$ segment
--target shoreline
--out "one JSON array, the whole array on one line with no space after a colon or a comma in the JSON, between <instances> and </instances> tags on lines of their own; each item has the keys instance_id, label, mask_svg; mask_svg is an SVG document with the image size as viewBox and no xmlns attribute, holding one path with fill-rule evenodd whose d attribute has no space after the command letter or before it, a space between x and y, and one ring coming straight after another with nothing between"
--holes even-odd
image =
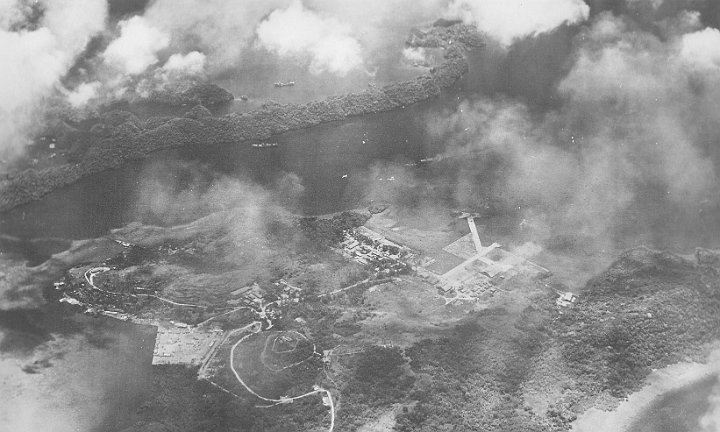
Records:
<instances>
[{"instance_id":1,"label":"shoreline","mask_svg":"<svg viewBox=\"0 0 720 432\"><path fill-rule=\"evenodd\" d=\"M580 415L571 425L570 432L588 432L602 430L611 430L619 432L627 432L633 424L653 403L656 399L670 392L682 389L720 374L720 352L716 350L706 363L690 362L676 363L654 371L646 378L644 387L640 390L631 394L615 408L609 412L596 408L590 408Z\"/></svg>"},{"instance_id":2,"label":"shoreline","mask_svg":"<svg viewBox=\"0 0 720 432\"><path fill-rule=\"evenodd\" d=\"M83 154L75 156L76 161L68 162L42 169L29 168L0 180L0 213L38 199L56 189L73 183L89 175L118 167L127 161L143 159L150 154L162 150L192 145L201 147L221 144L246 142L254 140L265 140L285 132L307 128L362 115L391 111L438 96L444 90L455 84L469 69L466 51L483 45L475 27L457 24L450 27L433 27L426 32L413 33L406 44L414 47L444 48L444 62L415 79L379 87L372 86L362 91L302 104L267 103L257 110L245 113L233 113L215 117L202 105L197 105L182 116L171 118L153 117L143 122L131 117L120 123L108 113L109 118L94 125L87 134L92 143Z\"/></svg>"}]
</instances>

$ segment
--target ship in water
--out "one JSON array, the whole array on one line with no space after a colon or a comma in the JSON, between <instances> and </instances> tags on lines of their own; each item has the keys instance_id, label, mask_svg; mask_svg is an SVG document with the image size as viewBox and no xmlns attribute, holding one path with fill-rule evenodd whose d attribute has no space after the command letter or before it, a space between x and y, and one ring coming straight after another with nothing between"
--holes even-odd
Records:
<instances>
[{"instance_id":1,"label":"ship in water","mask_svg":"<svg viewBox=\"0 0 720 432\"><path fill-rule=\"evenodd\" d=\"M288 81L290 82L278 82L274 83L274 86L278 88L280 88L290 86L294 86L296 82L292 81Z\"/></svg>"},{"instance_id":2,"label":"ship in water","mask_svg":"<svg viewBox=\"0 0 720 432\"><path fill-rule=\"evenodd\" d=\"M447 156L442 155L438 155L434 157L424 158L419 160L415 162L407 163L404 164L404 166L415 167L419 167L424 166L431 163L440 161L445 159L449 157Z\"/></svg>"},{"instance_id":3,"label":"ship in water","mask_svg":"<svg viewBox=\"0 0 720 432\"><path fill-rule=\"evenodd\" d=\"M254 148L264 148L277 147L278 145L278 143L274 142L261 142L259 143L253 143L250 145Z\"/></svg>"}]
</instances>

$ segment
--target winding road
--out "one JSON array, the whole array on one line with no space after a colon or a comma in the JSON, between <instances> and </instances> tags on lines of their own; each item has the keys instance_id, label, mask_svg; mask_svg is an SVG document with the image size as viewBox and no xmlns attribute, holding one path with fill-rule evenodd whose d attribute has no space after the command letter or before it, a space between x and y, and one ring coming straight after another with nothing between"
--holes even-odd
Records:
<instances>
[{"instance_id":1,"label":"winding road","mask_svg":"<svg viewBox=\"0 0 720 432\"><path fill-rule=\"evenodd\" d=\"M327 401L327 405L330 409L330 423L329 432L334 431L335 413L334 402L330 391L321 387L316 385L313 390L301 395L293 397L282 397L279 399L265 397L257 393L244 382L234 365L235 351L238 346L249 337L262 331L261 326L261 322L256 321L246 326L233 332L241 331L249 328L255 326L255 330L244 336L233 345L230 351L230 357L229 362L231 370L238 381L247 391L256 397L272 404L262 408L267 408L281 404L288 404L298 399L317 394L324 394L328 399L323 398L323 402ZM314 346L313 351L316 352ZM309 358L303 361L308 361ZM291 365L296 366L297 364Z\"/></svg>"},{"instance_id":2,"label":"winding road","mask_svg":"<svg viewBox=\"0 0 720 432\"><path fill-rule=\"evenodd\" d=\"M254 321L246 326L231 331L226 335L225 340L239 332L251 330L248 334L244 336L231 347L229 361L231 370L238 381L249 393L262 400L272 404L261 408L268 408L281 404L287 404L299 399L317 394L324 394L323 403L330 408L330 423L329 432L334 432L335 412L334 402L330 391L317 385L309 392L294 397L268 398L257 393L244 382L234 366L235 350L242 342L252 335L263 331L263 321ZM264 304L260 302L258 310L245 306L239 307L227 312L212 317L198 324L199 327L216 318L239 310L246 309L255 311L260 319L265 321L267 330L273 327L271 317L266 309L273 304L281 304L279 300ZM94 276L112 270L110 267L103 266L90 268L83 274L88 285L94 289L109 294L118 295L122 294L101 289L94 284ZM192 307L202 307L204 306L176 302L153 295L148 296L177 306ZM313 355L301 361L282 368L282 370L302 364L317 354L315 343L313 346ZM296 332L291 332L297 334L307 339L303 334ZM270 371L277 372L280 370L274 370L265 365ZM201 369L207 366L206 362Z\"/></svg>"}]
</instances>

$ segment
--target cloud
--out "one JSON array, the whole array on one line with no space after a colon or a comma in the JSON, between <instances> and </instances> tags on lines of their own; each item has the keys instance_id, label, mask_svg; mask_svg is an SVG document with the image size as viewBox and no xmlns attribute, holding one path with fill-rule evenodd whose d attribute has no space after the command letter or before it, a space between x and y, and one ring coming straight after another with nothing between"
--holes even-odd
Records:
<instances>
[{"instance_id":1,"label":"cloud","mask_svg":"<svg viewBox=\"0 0 720 432\"><path fill-rule=\"evenodd\" d=\"M265 16L276 8L286 6L290 0L248 0L244 1L226 0L156 0L148 7L143 16L152 25L172 35L172 48L176 51L183 50L187 51L196 50L203 52L208 56L207 67L212 70L220 70L231 67L241 62L241 54L247 47L254 34L256 26Z\"/></svg>"},{"instance_id":2,"label":"cloud","mask_svg":"<svg viewBox=\"0 0 720 432\"><path fill-rule=\"evenodd\" d=\"M120 36L111 42L103 53L103 57L108 64L124 73L134 75L142 73L150 66L158 62L158 52L170 45L170 36L148 22L144 17L135 16L119 23L120 31Z\"/></svg>"},{"instance_id":3,"label":"cloud","mask_svg":"<svg viewBox=\"0 0 720 432\"><path fill-rule=\"evenodd\" d=\"M698 68L705 69L720 69L720 30L713 28L705 28L704 30L682 35L680 55L685 62Z\"/></svg>"},{"instance_id":4,"label":"cloud","mask_svg":"<svg viewBox=\"0 0 720 432\"><path fill-rule=\"evenodd\" d=\"M59 87L59 82L85 47L91 37L104 29L107 12L107 4L94 0L78 0L42 3L44 13L32 29L24 28L28 22L27 5L23 2L11 2L3 0L0 11L9 12L0 22L0 50L3 54L3 66L0 70L0 118L0 156L6 158L15 156L21 152L27 141L26 135L33 126L35 117L43 108L43 98L53 93Z\"/></svg>"},{"instance_id":5,"label":"cloud","mask_svg":"<svg viewBox=\"0 0 720 432\"><path fill-rule=\"evenodd\" d=\"M205 68L206 57L204 54L197 51L193 51L184 55L182 54L175 54L171 55L162 67L163 71L170 73L179 73L187 75L199 75L203 73Z\"/></svg>"},{"instance_id":6,"label":"cloud","mask_svg":"<svg viewBox=\"0 0 720 432\"><path fill-rule=\"evenodd\" d=\"M15 24L23 21L28 16L31 14L31 6L25 3L15 0L0 0L0 28L7 29Z\"/></svg>"},{"instance_id":7,"label":"cloud","mask_svg":"<svg viewBox=\"0 0 720 432\"><path fill-rule=\"evenodd\" d=\"M265 207L269 210L278 210L281 206L294 209L304 190L301 179L296 174L285 174L278 177L274 184L264 187L249 181L222 176L213 171L211 167L196 162L175 162L157 161L142 172L138 181L140 193L135 208L131 210L133 220L148 220L165 224L175 224L189 222L211 213L237 208L254 207Z\"/></svg>"},{"instance_id":8,"label":"cloud","mask_svg":"<svg viewBox=\"0 0 720 432\"><path fill-rule=\"evenodd\" d=\"M303 47L298 51L289 48L286 55L304 58L315 72L324 71L341 74L347 68L365 66L372 70L372 64L387 61L388 51L396 56L411 27L438 18L447 0L395 0L391 2L384 0L371 0L360 2L353 0L305 0L301 3L288 0L154 0L142 13L142 17L154 27L162 30L172 37L167 52L182 52L199 51L206 55L206 72L210 76L234 70L249 58L258 58L252 50L268 48L258 42L257 27L264 22L268 30L301 36ZM271 14L275 13L274 20L286 16L300 9L298 24L305 27L296 29L296 21L286 28L280 29L267 22ZM292 45L293 41L285 41L281 34L267 35L278 49ZM320 27L307 29L307 22L317 23ZM318 33L329 40L318 40Z\"/></svg>"},{"instance_id":9,"label":"cloud","mask_svg":"<svg viewBox=\"0 0 720 432\"><path fill-rule=\"evenodd\" d=\"M397 55L403 47L403 41L412 25L437 18L444 4L443 0L400 0L392 2L373 0L361 4L353 0L306 0L302 3L288 0L156 0L135 11L138 15L127 17L115 32L105 54L89 54L78 74L74 75L73 86L80 78L87 82L100 81L103 88L97 93L106 98L121 98L184 81L188 78L225 79L245 66L244 61L256 61L270 52L296 60L315 74L325 72L343 76L354 70L376 69L379 64L398 61ZM264 41L271 45L265 46L256 32L260 26L268 32ZM292 23L288 28L278 28L278 19L284 18ZM278 67L267 63L264 67Z\"/></svg>"},{"instance_id":10,"label":"cloud","mask_svg":"<svg viewBox=\"0 0 720 432\"><path fill-rule=\"evenodd\" d=\"M452 0L445 13L446 17L459 18L468 23L476 24L479 29L498 41L503 45L508 46L518 39L549 32L564 24L575 24L584 21L589 17L590 7L581 0L505 0L501 1L489 0Z\"/></svg>"},{"instance_id":11,"label":"cloud","mask_svg":"<svg viewBox=\"0 0 720 432\"><path fill-rule=\"evenodd\" d=\"M101 87L101 83L97 81L95 81L88 83L82 83L72 91L67 93L66 98L72 107L81 107L86 105L89 101L98 97L98 93Z\"/></svg>"},{"instance_id":12,"label":"cloud","mask_svg":"<svg viewBox=\"0 0 720 432\"><path fill-rule=\"evenodd\" d=\"M295 0L285 9L275 10L264 20L260 23L257 29L257 34L259 45L281 56L289 56L308 57L310 61L310 70L314 73L328 72L343 76L352 70L361 67L363 63L362 48L359 42L350 35L351 31L350 27L334 18L324 16L305 8L300 0Z\"/></svg>"},{"instance_id":13,"label":"cloud","mask_svg":"<svg viewBox=\"0 0 720 432\"><path fill-rule=\"evenodd\" d=\"M697 72L687 64L682 52L687 49L686 38L696 34L683 35L679 44L675 40L664 41L646 32L626 31L616 34L614 38L604 34L600 45L596 45L592 30L588 33L589 42L580 52L572 70L559 86L559 93L567 99L566 112L569 127L582 127L602 139L602 143L613 145L621 161L627 160L635 169L632 173L646 180L659 181L667 186L667 191L674 199L691 201L706 193L716 179L712 162L705 155L699 142L703 132L717 134L704 125L720 120L717 110L718 86L720 75L713 71ZM604 21L620 19L606 15L599 18L598 25L607 27ZM705 59L713 57L712 50L703 52ZM616 25L619 31L623 25ZM701 32L703 41L706 35Z\"/></svg>"},{"instance_id":14,"label":"cloud","mask_svg":"<svg viewBox=\"0 0 720 432\"><path fill-rule=\"evenodd\" d=\"M629 212L641 222L643 229L663 231L668 224L695 225L700 203L713 198L718 185L717 167L720 162L720 127L720 71L714 64L716 47L706 42L715 38L715 31L683 33L685 27L670 28L662 37L642 30L626 18L602 13L575 38L576 52L565 76L559 79L554 95L557 107L540 113L534 112L522 102L506 97L482 97L462 103L453 113L435 113L427 118L427 127L439 141L450 143L446 156L484 154L483 158L459 157L453 175L459 180L451 194L458 205L482 207L481 199L487 197L498 199L508 208L515 208L535 231L533 240L542 241L547 237L569 234L586 236L611 246L616 235L626 229ZM681 54L693 46L693 63ZM675 209L670 220L660 209ZM669 232L662 232L661 242L670 240Z\"/></svg>"}]
</instances>

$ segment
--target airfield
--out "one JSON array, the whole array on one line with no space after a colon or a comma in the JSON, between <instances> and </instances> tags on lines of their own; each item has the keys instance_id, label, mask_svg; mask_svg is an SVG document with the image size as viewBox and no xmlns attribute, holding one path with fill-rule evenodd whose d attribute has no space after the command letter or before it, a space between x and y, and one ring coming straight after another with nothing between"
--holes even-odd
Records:
<instances>
[{"instance_id":1,"label":"airfield","mask_svg":"<svg viewBox=\"0 0 720 432\"><path fill-rule=\"evenodd\" d=\"M549 270L521 256L506 250L500 244L481 239L476 222L477 214L460 212L457 216L457 220L466 222L470 232L458 238L453 239L454 232L422 230L405 225L388 210L373 216L365 225L364 229L387 241L408 249L413 262L413 266L418 275L435 286L442 292L447 304L457 300L478 301L486 300L499 291L503 290L502 286L506 280L518 275L543 278L551 274Z\"/></svg>"}]
</instances>

